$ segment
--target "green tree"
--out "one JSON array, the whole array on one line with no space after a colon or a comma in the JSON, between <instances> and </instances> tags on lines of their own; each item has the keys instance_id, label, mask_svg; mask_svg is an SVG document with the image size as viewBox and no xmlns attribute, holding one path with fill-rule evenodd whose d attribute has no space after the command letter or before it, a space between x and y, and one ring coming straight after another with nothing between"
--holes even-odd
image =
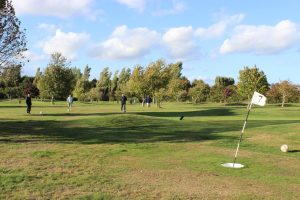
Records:
<instances>
[{"instance_id":1,"label":"green tree","mask_svg":"<svg viewBox=\"0 0 300 200\"><path fill-rule=\"evenodd\" d=\"M95 87L91 88L92 89L88 92L88 96L89 96L91 101L97 100L96 101L98 102L100 99L99 92L98 88Z\"/></svg>"},{"instance_id":2,"label":"green tree","mask_svg":"<svg viewBox=\"0 0 300 200\"><path fill-rule=\"evenodd\" d=\"M86 80L89 80L91 70L91 66L90 68L87 64L86 66L83 73L82 77Z\"/></svg>"},{"instance_id":3,"label":"green tree","mask_svg":"<svg viewBox=\"0 0 300 200\"><path fill-rule=\"evenodd\" d=\"M100 77L97 83L97 87L99 92L100 98L100 100L105 100L105 101L109 100L109 93L111 85L111 80L110 80L112 73L110 72L108 67L105 67L101 73L100 72Z\"/></svg>"},{"instance_id":4,"label":"green tree","mask_svg":"<svg viewBox=\"0 0 300 200\"><path fill-rule=\"evenodd\" d=\"M90 81L89 82L90 88L95 88L97 84L97 79L95 78Z\"/></svg>"},{"instance_id":5,"label":"green tree","mask_svg":"<svg viewBox=\"0 0 300 200\"><path fill-rule=\"evenodd\" d=\"M239 82L237 83L237 87L239 95L244 99L248 99L248 101L249 101L255 91L264 94L268 91L269 87L269 86L266 75L255 66L253 68L245 67L244 68L244 69L239 71Z\"/></svg>"},{"instance_id":6,"label":"green tree","mask_svg":"<svg viewBox=\"0 0 300 200\"><path fill-rule=\"evenodd\" d=\"M34 83L34 77L32 77L24 76L23 78L22 76L22 80L20 84L23 95L26 96L27 94L31 94L31 97L37 97L39 95L39 91L35 84Z\"/></svg>"},{"instance_id":7,"label":"green tree","mask_svg":"<svg viewBox=\"0 0 300 200\"><path fill-rule=\"evenodd\" d=\"M167 66L166 65L165 61L161 59L158 60L150 63L145 70L144 75L144 79L143 81L146 86L148 89L148 94L146 93L145 95L151 95L153 98L153 102L157 104L158 108L160 102L158 101L156 101L157 96L156 96L163 88L166 92L166 90L169 79L170 80L167 74L168 73L163 73ZM145 97L146 96L142 97L145 98Z\"/></svg>"},{"instance_id":8,"label":"green tree","mask_svg":"<svg viewBox=\"0 0 300 200\"><path fill-rule=\"evenodd\" d=\"M11 65L9 66L4 68L3 71L1 78L3 82L4 86L4 95L5 93L7 97L11 99L17 97L21 97L23 93L22 92L22 88L20 87L21 77L21 65Z\"/></svg>"},{"instance_id":9,"label":"green tree","mask_svg":"<svg viewBox=\"0 0 300 200\"><path fill-rule=\"evenodd\" d=\"M64 99L73 91L74 73L73 75L72 70L69 66L70 65L69 61L68 63L66 58L59 53L55 53L51 55L51 57L50 61L44 73L38 82L38 88L40 92L40 96L43 98L49 98L53 97L56 99Z\"/></svg>"},{"instance_id":10,"label":"green tree","mask_svg":"<svg viewBox=\"0 0 300 200\"><path fill-rule=\"evenodd\" d=\"M141 66L137 65L139 66L135 66L129 79L127 83L128 90L129 90L131 95L138 98L138 99L142 100L142 107L143 105L145 96L149 93L149 88L144 80L144 70Z\"/></svg>"},{"instance_id":11,"label":"green tree","mask_svg":"<svg viewBox=\"0 0 300 200\"><path fill-rule=\"evenodd\" d=\"M40 69L41 68L37 68L33 83L36 87L42 75L42 73Z\"/></svg>"},{"instance_id":12,"label":"green tree","mask_svg":"<svg viewBox=\"0 0 300 200\"><path fill-rule=\"evenodd\" d=\"M79 68L75 67L71 67L71 70L73 74L74 78L72 83L72 87L74 88L77 82L82 76L81 70Z\"/></svg>"},{"instance_id":13,"label":"green tree","mask_svg":"<svg viewBox=\"0 0 300 200\"><path fill-rule=\"evenodd\" d=\"M188 88L189 82L187 79L181 78L172 78L168 83L167 87L167 91L166 92L170 100L176 100L177 102L181 100L181 99L186 93Z\"/></svg>"},{"instance_id":14,"label":"green tree","mask_svg":"<svg viewBox=\"0 0 300 200\"><path fill-rule=\"evenodd\" d=\"M219 85L213 85L210 90L209 99L212 102L222 103L223 99L224 101L224 97L223 90L224 92L224 87Z\"/></svg>"},{"instance_id":15,"label":"green tree","mask_svg":"<svg viewBox=\"0 0 300 200\"><path fill-rule=\"evenodd\" d=\"M180 98L185 95L190 85L190 84L189 80L185 77L183 77L181 72L182 70L182 62L178 62L176 63L172 63L170 64L162 70L162 76L161 74L162 83L165 87L165 91L167 95L166 99L178 101L182 99Z\"/></svg>"},{"instance_id":16,"label":"green tree","mask_svg":"<svg viewBox=\"0 0 300 200\"><path fill-rule=\"evenodd\" d=\"M190 85L189 80L181 75L182 67L182 62L172 63L167 65L164 60L159 59L159 60L150 63L145 69L140 66L136 66L133 71L129 81L127 85L132 95L138 98L142 101L142 106L146 96L149 95L153 98L154 102L159 108L161 102L169 99L179 101L181 97L186 98L187 96L187 91Z\"/></svg>"},{"instance_id":17,"label":"green tree","mask_svg":"<svg viewBox=\"0 0 300 200\"><path fill-rule=\"evenodd\" d=\"M215 79L215 85L218 86L223 86L225 87L230 85L234 85L235 82L233 78L229 77L227 77L217 76Z\"/></svg>"},{"instance_id":18,"label":"green tree","mask_svg":"<svg viewBox=\"0 0 300 200\"><path fill-rule=\"evenodd\" d=\"M119 71L117 69L114 74L113 78L111 82L110 95L110 100L114 101L117 100L117 96L116 93L118 86L118 82L119 78L118 75Z\"/></svg>"},{"instance_id":19,"label":"green tree","mask_svg":"<svg viewBox=\"0 0 300 200\"><path fill-rule=\"evenodd\" d=\"M3 68L3 67L13 63L15 63L17 57L18 58L23 57L22 53L27 50L26 47L26 39L25 35L24 30L21 29L19 19L15 16L15 12L11 0L1 0L0 7L0 73Z\"/></svg>"},{"instance_id":20,"label":"green tree","mask_svg":"<svg viewBox=\"0 0 300 200\"><path fill-rule=\"evenodd\" d=\"M194 80L192 84L192 88L190 88L189 93L192 98L193 102L196 103L205 102L207 100L210 90L210 88L208 84L207 84L202 80Z\"/></svg>"},{"instance_id":21,"label":"green tree","mask_svg":"<svg viewBox=\"0 0 300 200\"><path fill-rule=\"evenodd\" d=\"M120 73L119 76L117 85L116 94L116 99L119 100L121 96L122 93L126 94L127 93L131 93L128 91L127 84L129 80L131 75L131 71L130 68L123 68Z\"/></svg>"},{"instance_id":22,"label":"green tree","mask_svg":"<svg viewBox=\"0 0 300 200\"><path fill-rule=\"evenodd\" d=\"M278 83L272 84L269 91L267 93L267 97L269 102L275 103L279 103L280 102L282 107L284 107L285 103L291 103L296 102L299 100L300 90L299 86L296 85L287 80L285 80Z\"/></svg>"},{"instance_id":23,"label":"green tree","mask_svg":"<svg viewBox=\"0 0 300 200\"><path fill-rule=\"evenodd\" d=\"M237 92L237 87L234 85L229 85L225 87L223 91L224 101L226 103L234 102L238 102L239 100L239 96Z\"/></svg>"},{"instance_id":24,"label":"green tree","mask_svg":"<svg viewBox=\"0 0 300 200\"><path fill-rule=\"evenodd\" d=\"M77 80L74 91L73 92L74 97L78 98L80 101L84 101L88 96L88 92L90 89L90 85L89 80L90 72L91 68L87 65L84 70L84 74Z\"/></svg>"},{"instance_id":25,"label":"green tree","mask_svg":"<svg viewBox=\"0 0 300 200\"><path fill-rule=\"evenodd\" d=\"M235 91L233 86L235 81L234 80L234 79L230 77L226 77L218 76L215 79L215 83L211 88L209 97L211 101L220 103L222 102L226 102L230 99L231 95L235 94Z\"/></svg>"},{"instance_id":26,"label":"green tree","mask_svg":"<svg viewBox=\"0 0 300 200\"><path fill-rule=\"evenodd\" d=\"M157 107L160 108L161 108L161 103L164 101L168 100L169 96L168 97L167 92L165 88L160 88L159 90L155 92L156 102Z\"/></svg>"}]
</instances>

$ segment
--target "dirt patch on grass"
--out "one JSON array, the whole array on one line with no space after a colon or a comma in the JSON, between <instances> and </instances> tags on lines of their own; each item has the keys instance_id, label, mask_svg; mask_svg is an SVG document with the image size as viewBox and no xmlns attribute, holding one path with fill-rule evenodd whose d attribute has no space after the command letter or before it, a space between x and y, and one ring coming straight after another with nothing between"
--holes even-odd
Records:
<instances>
[{"instance_id":1,"label":"dirt patch on grass","mask_svg":"<svg viewBox=\"0 0 300 200\"><path fill-rule=\"evenodd\" d=\"M281 144L283 144L287 142L287 139L283 137L277 137L273 135L270 134L260 133L259 134L252 136L246 140L250 141L248 142L254 143L265 146L273 146L278 145L278 149L279 149Z\"/></svg>"},{"instance_id":2,"label":"dirt patch on grass","mask_svg":"<svg viewBox=\"0 0 300 200\"><path fill-rule=\"evenodd\" d=\"M206 172L193 172L182 169L171 170L138 170L138 169L123 176L122 180L126 186L123 190L119 191L119 195L135 198L156 199L154 198L165 199L232 199L242 197L261 198L276 197L277 192L272 188L262 184L252 181L234 178L226 177L216 173Z\"/></svg>"}]
</instances>

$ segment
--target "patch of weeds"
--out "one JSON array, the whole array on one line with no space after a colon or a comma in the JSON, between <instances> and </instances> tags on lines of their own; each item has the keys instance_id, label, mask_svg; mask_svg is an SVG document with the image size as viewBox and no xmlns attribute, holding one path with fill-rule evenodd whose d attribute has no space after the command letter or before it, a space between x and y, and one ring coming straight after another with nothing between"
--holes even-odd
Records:
<instances>
[{"instance_id":1,"label":"patch of weeds","mask_svg":"<svg viewBox=\"0 0 300 200\"><path fill-rule=\"evenodd\" d=\"M128 152L128 150L123 148L116 148L118 149L113 149L109 151L109 154L112 155L116 155Z\"/></svg>"},{"instance_id":2,"label":"patch of weeds","mask_svg":"<svg viewBox=\"0 0 300 200\"><path fill-rule=\"evenodd\" d=\"M137 149L155 149L159 147L159 145L155 144L134 144L136 145L132 148Z\"/></svg>"},{"instance_id":3,"label":"patch of weeds","mask_svg":"<svg viewBox=\"0 0 300 200\"><path fill-rule=\"evenodd\" d=\"M57 154L55 152L49 151L36 151L30 154L32 155L32 156L37 158L52 157L50 156Z\"/></svg>"},{"instance_id":4,"label":"patch of weeds","mask_svg":"<svg viewBox=\"0 0 300 200\"><path fill-rule=\"evenodd\" d=\"M18 184L20 184L26 180L30 180L33 178L29 176L28 176L23 172L19 170L18 170L0 169L0 188L7 189L11 189L15 188Z\"/></svg>"},{"instance_id":5,"label":"patch of weeds","mask_svg":"<svg viewBox=\"0 0 300 200\"><path fill-rule=\"evenodd\" d=\"M114 198L110 195L103 193L98 194L100 193L96 194L88 195L77 198L79 200L109 200L116 199Z\"/></svg>"}]
</instances>

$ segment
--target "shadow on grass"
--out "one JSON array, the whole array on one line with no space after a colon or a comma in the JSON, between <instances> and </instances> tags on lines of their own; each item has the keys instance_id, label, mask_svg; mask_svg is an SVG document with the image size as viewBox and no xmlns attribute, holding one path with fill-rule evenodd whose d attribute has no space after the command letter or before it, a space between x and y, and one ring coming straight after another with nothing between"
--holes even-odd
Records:
<instances>
[{"instance_id":1,"label":"shadow on grass","mask_svg":"<svg viewBox=\"0 0 300 200\"><path fill-rule=\"evenodd\" d=\"M300 150L288 150L288 153L300 153Z\"/></svg>"},{"instance_id":2,"label":"shadow on grass","mask_svg":"<svg viewBox=\"0 0 300 200\"><path fill-rule=\"evenodd\" d=\"M23 122L7 121L0 124L1 133L0 134L0 142L38 142L42 141L57 142L77 142L90 144L107 143L125 143L148 142L161 142L163 141L174 142L197 141L221 139L222 136L212 134L216 129L203 124L202 127L195 126L195 124L187 123L185 125L169 120L150 119L147 117L124 115L123 117L119 116L103 121L97 119L78 121L69 121L65 122L53 121L27 121Z\"/></svg>"},{"instance_id":3,"label":"shadow on grass","mask_svg":"<svg viewBox=\"0 0 300 200\"><path fill-rule=\"evenodd\" d=\"M155 112L150 112L144 111L146 112L127 112L130 114L134 114L143 116L160 117L178 117L178 118L182 116L187 117L191 117L212 116L232 116L236 115L232 110L231 108L221 108L223 109L217 108L212 108L210 109L193 111L175 112L165 112L161 111ZM60 113L44 113L43 116L103 116L110 115L121 114L121 112L117 112L97 113L76 113L76 111L72 112ZM33 116L37 116L40 114L33 114Z\"/></svg>"},{"instance_id":4,"label":"shadow on grass","mask_svg":"<svg viewBox=\"0 0 300 200\"><path fill-rule=\"evenodd\" d=\"M23 104L19 104L21 105L0 105L0 108L24 108L24 111L26 111L27 106ZM42 106L35 106L32 108L49 108L53 107L58 108L58 107L60 108L64 107L67 108L67 106L63 105L54 105L46 106L40 105Z\"/></svg>"},{"instance_id":5,"label":"shadow on grass","mask_svg":"<svg viewBox=\"0 0 300 200\"><path fill-rule=\"evenodd\" d=\"M178 117L182 116L187 117L191 117L210 116L231 116L235 115L231 108L209 108L211 109L193 111L177 112L140 112L135 114L142 115L158 117Z\"/></svg>"},{"instance_id":6,"label":"shadow on grass","mask_svg":"<svg viewBox=\"0 0 300 200\"><path fill-rule=\"evenodd\" d=\"M176 116L178 113L153 113L121 114L108 116L104 118L97 117L70 121L64 121L46 120L12 121L4 120L0 121L0 142L7 143L46 142L73 143L95 144L108 143L130 143L153 142L188 142L214 140L223 140L235 142L238 138L244 120L232 120L204 121L202 122L173 120L151 117L152 116ZM260 120L258 121L249 121L248 126L252 128L270 125L277 125L284 124L299 123L299 120L280 120L276 121ZM202 113L194 112L188 112L184 114L187 116L198 116ZM237 135L228 134L228 132L236 131ZM210 114L205 112L201 114ZM215 112L217 114L222 111ZM143 116L147 114L149 116Z\"/></svg>"}]
</instances>

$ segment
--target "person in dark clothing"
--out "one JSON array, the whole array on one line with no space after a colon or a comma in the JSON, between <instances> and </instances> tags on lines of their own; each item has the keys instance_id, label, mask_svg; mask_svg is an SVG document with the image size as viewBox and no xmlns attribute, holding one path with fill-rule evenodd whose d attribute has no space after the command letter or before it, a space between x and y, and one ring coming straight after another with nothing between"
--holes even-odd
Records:
<instances>
[{"instance_id":1,"label":"person in dark clothing","mask_svg":"<svg viewBox=\"0 0 300 200\"><path fill-rule=\"evenodd\" d=\"M123 93L120 100L121 100L121 111L126 112L126 104L127 98Z\"/></svg>"},{"instance_id":2,"label":"person in dark clothing","mask_svg":"<svg viewBox=\"0 0 300 200\"><path fill-rule=\"evenodd\" d=\"M147 96L145 100L146 104L147 104L147 108L149 108L152 101L151 97L149 96Z\"/></svg>"},{"instance_id":3,"label":"person in dark clothing","mask_svg":"<svg viewBox=\"0 0 300 200\"><path fill-rule=\"evenodd\" d=\"M27 94L26 99L27 109L27 113L30 114L31 110L31 106L32 104L30 94Z\"/></svg>"}]
</instances>

